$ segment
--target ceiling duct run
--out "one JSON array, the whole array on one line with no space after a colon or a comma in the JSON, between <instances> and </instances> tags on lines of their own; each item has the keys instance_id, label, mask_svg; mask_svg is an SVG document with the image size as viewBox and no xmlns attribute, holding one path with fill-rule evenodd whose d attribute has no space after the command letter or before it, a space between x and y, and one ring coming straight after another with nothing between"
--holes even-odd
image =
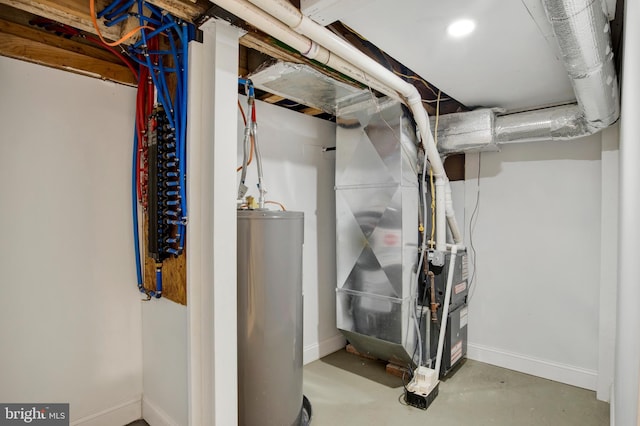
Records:
<instances>
[{"instance_id":1,"label":"ceiling duct run","mask_svg":"<svg viewBox=\"0 0 640 426\"><path fill-rule=\"evenodd\" d=\"M547 140L566 140L594 134L616 122L619 117L619 89L614 65L609 23L607 13L601 0L542 0L558 44L576 96L577 104L559 106L512 114L500 115L501 111L494 109L481 109L468 113L449 114L439 118L439 151L444 154L469 151L494 150L501 144Z\"/></svg>"}]
</instances>

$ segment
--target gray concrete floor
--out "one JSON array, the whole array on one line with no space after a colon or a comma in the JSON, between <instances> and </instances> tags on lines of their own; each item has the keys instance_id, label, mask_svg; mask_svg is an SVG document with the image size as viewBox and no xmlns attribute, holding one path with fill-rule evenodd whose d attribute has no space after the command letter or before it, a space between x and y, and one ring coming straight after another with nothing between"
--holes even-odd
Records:
<instances>
[{"instance_id":1,"label":"gray concrete floor","mask_svg":"<svg viewBox=\"0 0 640 426\"><path fill-rule=\"evenodd\" d=\"M463 426L503 425L508 426L598 426L609 425L609 404L597 401L594 392L474 361L468 360L448 379L440 383L439 395L426 411L407 406L403 399L402 379L386 374L383 363L364 359L342 350L304 367L304 392L311 402L313 411L312 426L369 426L374 425L395 426L414 425Z\"/></svg>"}]
</instances>

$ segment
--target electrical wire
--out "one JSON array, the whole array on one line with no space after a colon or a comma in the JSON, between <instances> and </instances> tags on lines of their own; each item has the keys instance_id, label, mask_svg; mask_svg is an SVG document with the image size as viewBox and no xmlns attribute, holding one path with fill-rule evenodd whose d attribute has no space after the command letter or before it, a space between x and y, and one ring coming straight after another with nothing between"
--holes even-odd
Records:
<instances>
[{"instance_id":1,"label":"electrical wire","mask_svg":"<svg viewBox=\"0 0 640 426\"><path fill-rule=\"evenodd\" d=\"M282 211L286 211L286 210L285 206L281 203L276 201L272 201L268 200L270 201L265 201L265 204L269 204L278 205L281 209Z\"/></svg>"},{"instance_id":2,"label":"electrical wire","mask_svg":"<svg viewBox=\"0 0 640 426\"><path fill-rule=\"evenodd\" d=\"M481 157L482 153L479 151L478 156L477 188L476 195L476 202L470 219L469 228L469 236L470 246L473 253L473 272L469 282L468 289L469 296L468 297L468 301L470 301L475 291L472 290L472 287L475 281L477 268L477 254L476 249L474 245L473 238L473 234L479 213L480 189L481 161ZM475 290L475 286L473 289Z\"/></svg>"}]
</instances>

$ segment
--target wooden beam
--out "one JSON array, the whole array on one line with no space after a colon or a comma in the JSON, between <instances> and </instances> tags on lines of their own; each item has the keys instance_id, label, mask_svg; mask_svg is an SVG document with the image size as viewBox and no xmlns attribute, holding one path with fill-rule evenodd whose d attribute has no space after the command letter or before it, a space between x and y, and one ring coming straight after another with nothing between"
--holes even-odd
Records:
<instances>
[{"instance_id":1,"label":"wooden beam","mask_svg":"<svg viewBox=\"0 0 640 426\"><path fill-rule=\"evenodd\" d=\"M299 112L309 115L314 116L316 116L324 113L325 112L321 110L316 108L310 107L306 107L308 108L301 109Z\"/></svg>"},{"instance_id":2,"label":"wooden beam","mask_svg":"<svg viewBox=\"0 0 640 426\"><path fill-rule=\"evenodd\" d=\"M124 65L115 55L103 49L60 36L32 27L21 25L1 19L0 20L0 33L3 33L55 47L86 56L120 65Z\"/></svg>"},{"instance_id":3,"label":"wooden beam","mask_svg":"<svg viewBox=\"0 0 640 426\"><path fill-rule=\"evenodd\" d=\"M11 34L0 32L0 55L6 56L81 74L88 75L130 85L136 85L135 78L129 69L125 66L88 56L61 48Z\"/></svg>"},{"instance_id":4,"label":"wooden beam","mask_svg":"<svg viewBox=\"0 0 640 426\"><path fill-rule=\"evenodd\" d=\"M248 74L248 50L249 49L244 46L240 45L239 48L239 66L238 75L244 77Z\"/></svg>"},{"instance_id":5,"label":"wooden beam","mask_svg":"<svg viewBox=\"0 0 640 426\"><path fill-rule=\"evenodd\" d=\"M192 22L209 8L209 1L189 0L184 1L178 0L147 0L152 4L170 13L175 16L186 20Z\"/></svg>"},{"instance_id":6,"label":"wooden beam","mask_svg":"<svg viewBox=\"0 0 640 426\"><path fill-rule=\"evenodd\" d=\"M277 95L273 94L269 94L260 99L263 101L269 103L274 104L281 101L285 99L284 97Z\"/></svg>"},{"instance_id":7,"label":"wooden beam","mask_svg":"<svg viewBox=\"0 0 640 426\"><path fill-rule=\"evenodd\" d=\"M81 30L96 34L96 32L91 20L88 0L15 0L0 0L0 3L43 17L57 21ZM99 23L100 30L105 38L115 40L119 38L120 30L119 26L107 27ZM96 7L99 11L106 2L104 0L96 1Z\"/></svg>"},{"instance_id":8,"label":"wooden beam","mask_svg":"<svg viewBox=\"0 0 640 426\"><path fill-rule=\"evenodd\" d=\"M255 33L249 32L239 39L241 45L258 51L278 60L295 63L302 63L304 62L301 55L297 55L291 52L286 51L273 45L267 38L268 37Z\"/></svg>"}]
</instances>

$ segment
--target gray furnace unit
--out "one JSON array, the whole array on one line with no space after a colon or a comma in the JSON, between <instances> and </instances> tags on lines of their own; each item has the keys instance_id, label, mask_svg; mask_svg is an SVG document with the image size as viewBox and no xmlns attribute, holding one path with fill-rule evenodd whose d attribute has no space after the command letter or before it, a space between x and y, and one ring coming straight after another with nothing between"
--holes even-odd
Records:
<instances>
[{"instance_id":1,"label":"gray furnace unit","mask_svg":"<svg viewBox=\"0 0 640 426\"><path fill-rule=\"evenodd\" d=\"M401 365L414 364L417 342L416 324L420 322L423 362L430 366L435 363L450 254L445 255L445 265L438 267L428 264L435 280L432 289L424 273L416 276L421 217L419 180L421 172L415 127L408 111L398 102L388 99L370 99L337 109L336 178L337 304L337 325L347 339L359 352ZM461 248L455 266L452 293L445 338L441 375L446 375L466 356L467 316L467 289L466 252ZM426 229L430 229L430 195L428 193ZM432 299L436 307L434 313L428 312Z\"/></svg>"},{"instance_id":2,"label":"gray furnace unit","mask_svg":"<svg viewBox=\"0 0 640 426\"><path fill-rule=\"evenodd\" d=\"M303 376L302 339L303 334L302 299L302 271L303 213L254 210L241 210L237 212L238 260L237 266L238 292L238 386L239 426L295 426L306 424L303 402L302 380Z\"/></svg>"}]
</instances>

